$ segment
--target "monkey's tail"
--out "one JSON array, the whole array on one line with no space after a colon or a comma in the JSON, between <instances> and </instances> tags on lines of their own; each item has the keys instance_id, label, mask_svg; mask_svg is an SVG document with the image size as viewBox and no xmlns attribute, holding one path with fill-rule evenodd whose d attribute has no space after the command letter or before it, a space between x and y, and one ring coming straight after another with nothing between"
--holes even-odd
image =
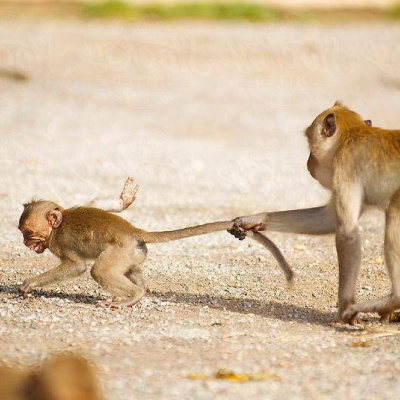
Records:
<instances>
[{"instance_id":1,"label":"monkey's tail","mask_svg":"<svg viewBox=\"0 0 400 400\"><path fill-rule=\"evenodd\" d=\"M229 230L233 228L233 222L229 221L223 221L219 222L215 222L171 231L153 232L148 232L144 231L140 233L141 240L146 243L158 243L181 239L194 236L197 236L214 232ZM288 288L291 289L294 284L294 273L290 266L281 252L274 242L259 232L251 231L247 231L247 236L261 244L270 251L273 256L284 273L288 284Z\"/></svg>"},{"instance_id":2,"label":"monkey's tail","mask_svg":"<svg viewBox=\"0 0 400 400\"><path fill-rule=\"evenodd\" d=\"M233 226L233 222L229 221L218 222L208 223L191 227L175 230L170 231L152 232L141 232L140 235L142 241L146 243L158 243L172 241L190 237L197 236L219 231L230 230Z\"/></svg>"},{"instance_id":3,"label":"monkey's tail","mask_svg":"<svg viewBox=\"0 0 400 400\"><path fill-rule=\"evenodd\" d=\"M247 231L247 236L258 242L270 251L273 256L284 273L286 278L287 282L288 289L292 289L294 285L294 277L295 275L293 271L283 255L280 250L272 240L260 233L255 231Z\"/></svg>"}]
</instances>

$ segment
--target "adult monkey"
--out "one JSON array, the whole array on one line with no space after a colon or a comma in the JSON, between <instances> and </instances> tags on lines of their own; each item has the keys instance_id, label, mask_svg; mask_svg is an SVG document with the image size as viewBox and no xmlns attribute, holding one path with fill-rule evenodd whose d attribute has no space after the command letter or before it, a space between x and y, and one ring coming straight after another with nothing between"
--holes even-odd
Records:
<instances>
[{"instance_id":1,"label":"adult monkey","mask_svg":"<svg viewBox=\"0 0 400 400\"><path fill-rule=\"evenodd\" d=\"M314 208L257 214L234 219L234 228L229 232L242 240L248 230L259 231L274 231L316 235L336 233L336 244L339 266L339 321L355 323L359 312L378 312L382 323L387 323L392 312L400 307L400 130L386 130L373 127L370 120L365 121L356 113L336 102L333 107L322 112L305 131L309 143L310 153L307 164L310 174L323 186L332 191L331 201L324 206ZM386 227L384 244L386 263L393 290L390 294L382 298L356 304L356 284L361 258L361 245L358 221L367 206L375 206L386 211Z\"/></svg>"}]
</instances>

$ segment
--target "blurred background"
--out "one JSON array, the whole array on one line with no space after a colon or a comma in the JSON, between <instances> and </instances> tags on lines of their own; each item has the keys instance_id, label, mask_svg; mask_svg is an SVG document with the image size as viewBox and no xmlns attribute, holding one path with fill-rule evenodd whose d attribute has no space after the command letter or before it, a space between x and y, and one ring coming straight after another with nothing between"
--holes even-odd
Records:
<instances>
[{"instance_id":1,"label":"blurred background","mask_svg":"<svg viewBox=\"0 0 400 400\"><path fill-rule=\"evenodd\" d=\"M337 263L333 239L275 235L279 244L297 273L297 290L288 293L273 260L256 245L236 242L226 233L152 247L144 270L152 293L133 309L113 312L96 308L93 303L107 295L89 278L45 289L23 303L17 296L17 285L25 278L57 264L53 256L29 254L16 227L23 203L34 197L54 200L67 207L84 203L99 195L118 195L127 176L132 174L140 185L137 201L123 214L131 223L148 230L170 229L262 211L319 205L330 197L309 175L306 168L308 153L304 130L318 114L339 100L378 127L400 128L400 3L392 0L292 0L248 1L152 0L66 1L0 1L0 334L0 356L3 363L34 366L54 352L70 350L85 354L100 367L99 377L107 399L158 399L339 398L398 398L400 369L394 337L362 349L352 349L350 340L357 331L336 330L325 325L334 319L336 308ZM364 225L364 264L358 296L362 301L388 291L381 250L383 218L377 217ZM250 373L269 372L273 378L247 385L189 380L184 377L197 371L210 376L220 368Z\"/></svg>"},{"instance_id":2,"label":"blurred background","mask_svg":"<svg viewBox=\"0 0 400 400\"><path fill-rule=\"evenodd\" d=\"M86 2L15 0L0 2L0 101L1 157L5 200L14 200L17 204L31 196L49 197L68 204L84 201L89 196L103 194L106 181L115 192L127 174L133 174L142 185L141 206L178 207L190 196L192 207L207 205L211 208L229 204L232 214L285 205L292 206L317 202L326 197L306 172L307 146L302 132L318 114L339 99L375 124L392 128L398 126L400 48L397 44L400 37L400 6L389 0L328 1L308 0L233 2L115 0Z\"/></svg>"}]
</instances>

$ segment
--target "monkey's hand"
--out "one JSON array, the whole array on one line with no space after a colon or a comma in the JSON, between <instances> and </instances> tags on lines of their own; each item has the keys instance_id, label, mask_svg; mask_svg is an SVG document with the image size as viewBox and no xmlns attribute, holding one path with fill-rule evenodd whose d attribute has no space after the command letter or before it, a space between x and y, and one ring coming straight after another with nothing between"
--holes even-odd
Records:
<instances>
[{"instance_id":1,"label":"monkey's hand","mask_svg":"<svg viewBox=\"0 0 400 400\"><path fill-rule=\"evenodd\" d=\"M132 177L128 177L126 181L123 189L120 196L121 202L121 206L123 210L130 206L136 199L136 195L139 188L139 185L134 185L134 178Z\"/></svg>"},{"instance_id":2,"label":"monkey's hand","mask_svg":"<svg viewBox=\"0 0 400 400\"><path fill-rule=\"evenodd\" d=\"M234 226L233 228L227 231L228 232L234 236L236 238L240 240L244 240L246 237L247 231L241 228L237 227Z\"/></svg>"},{"instance_id":3,"label":"monkey's hand","mask_svg":"<svg viewBox=\"0 0 400 400\"><path fill-rule=\"evenodd\" d=\"M265 229L265 214L255 214L257 215L246 216L235 218L232 222L234 223L233 228L227 231L240 240L244 240L246 236L247 231L251 230L254 231L259 231Z\"/></svg>"},{"instance_id":4,"label":"monkey's hand","mask_svg":"<svg viewBox=\"0 0 400 400\"><path fill-rule=\"evenodd\" d=\"M19 287L19 291L23 298L26 298L28 294L32 288L32 286L30 282L26 281Z\"/></svg>"}]
</instances>

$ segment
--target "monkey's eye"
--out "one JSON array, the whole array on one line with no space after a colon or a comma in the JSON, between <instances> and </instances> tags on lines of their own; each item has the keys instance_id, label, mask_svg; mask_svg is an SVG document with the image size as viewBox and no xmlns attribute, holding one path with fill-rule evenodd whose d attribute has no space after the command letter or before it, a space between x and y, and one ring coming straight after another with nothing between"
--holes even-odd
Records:
<instances>
[{"instance_id":1,"label":"monkey's eye","mask_svg":"<svg viewBox=\"0 0 400 400\"><path fill-rule=\"evenodd\" d=\"M23 236L28 237L32 235L33 233L33 231L29 230L24 230L22 231L23 235Z\"/></svg>"}]
</instances>

